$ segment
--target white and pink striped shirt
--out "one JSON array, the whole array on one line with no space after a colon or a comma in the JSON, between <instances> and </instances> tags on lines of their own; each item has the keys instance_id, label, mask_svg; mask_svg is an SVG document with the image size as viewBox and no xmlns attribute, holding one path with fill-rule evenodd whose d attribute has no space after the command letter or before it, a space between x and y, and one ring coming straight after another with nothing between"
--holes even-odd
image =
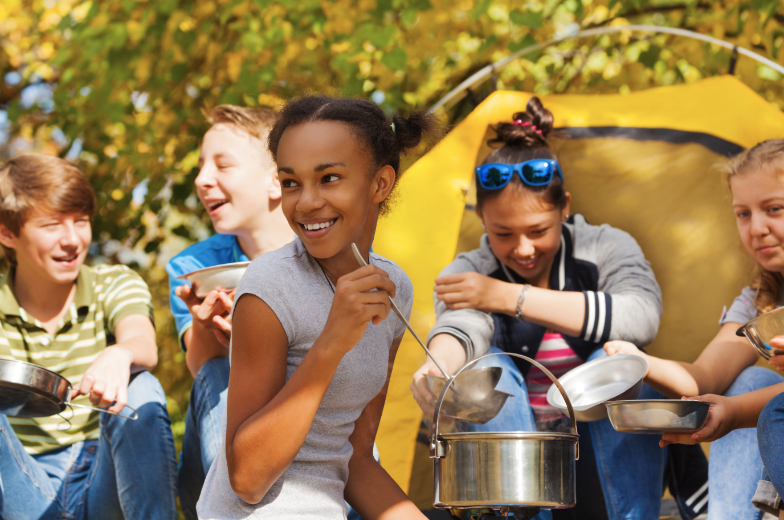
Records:
<instances>
[{"instance_id":1,"label":"white and pink striped shirt","mask_svg":"<svg viewBox=\"0 0 784 520\"><path fill-rule=\"evenodd\" d=\"M564 339L561 334L548 331L544 336L534 359L547 368L557 378L583 363L583 360L579 358ZM545 422L564 417L562 411L549 405L546 398L547 392L552 384L551 380L537 367L531 366L526 379L526 385L531 406L537 423Z\"/></svg>"}]
</instances>

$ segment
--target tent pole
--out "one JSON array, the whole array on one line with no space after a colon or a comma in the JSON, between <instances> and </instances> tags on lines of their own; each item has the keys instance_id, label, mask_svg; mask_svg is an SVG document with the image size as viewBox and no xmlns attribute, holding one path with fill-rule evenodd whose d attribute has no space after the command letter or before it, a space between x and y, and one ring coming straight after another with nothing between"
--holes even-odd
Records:
<instances>
[{"instance_id":1,"label":"tent pole","mask_svg":"<svg viewBox=\"0 0 784 520\"><path fill-rule=\"evenodd\" d=\"M733 51L734 55L741 54L764 64L784 75L784 66L749 50L735 45L729 42L695 32L683 29L649 25L624 25L589 29L523 48L504 58L484 67L465 80L439 100L430 110L434 111L443 106L449 108L466 95L466 90L486 81L515 60L533 52L572 39L621 32L648 32L677 35L704 41ZM735 61L731 61L731 75L734 71Z\"/></svg>"}]
</instances>

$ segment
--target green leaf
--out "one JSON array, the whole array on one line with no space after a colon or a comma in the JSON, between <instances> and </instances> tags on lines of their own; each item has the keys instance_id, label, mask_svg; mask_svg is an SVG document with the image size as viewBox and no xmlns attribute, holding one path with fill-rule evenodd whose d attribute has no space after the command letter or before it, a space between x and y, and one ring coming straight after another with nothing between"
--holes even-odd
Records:
<instances>
[{"instance_id":1,"label":"green leaf","mask_svg":"<svg viewBox=\"0 0 784 520\"><path fill-rule=\"evenodd\" d=\"M655 45L650 45L647 51L641 52L637 60L648 68L653 68L656 62L658 61L661 49Z\"/></svg>"},{"instance_id":2,"label":"green leaf","mask_svg":"<svg viewBox=\"0 0 784 520\"><path fill-rule=\"evenodd\" d=\"M477 20L480 16L486 12L492 0L481 0L474 8L472 14L472 19Z\"/></svg>"},{"instance_id":3,"label":"green leaf","mask_svg":"<svg viewBox=\"0 0 784 520\"><path fill-rule=\"evenodd\" d=\"M757 65L757 75L761 78L767 80L774 81L778 81L782 79L782 74L770 67L762 64Z\"/></svg>"},{"instance_id":4,"label":"green leaf","mask_svg":"<svg viewBox=\"0 0 784 520\"><path fill-rule=\"evenodd\" d=\"M541 27L543 19L543 11L533 12L512 11L510 14L510 18L512 22L518 25L526 26L532 28L537 28Z\"/></svg>"},{"instance_id":5,"label":"green leaf","mask_svg":"<svg viewBox=\"0 0 784 520\"><path fill-rule=\"evenodd\" d=\"M419 11L415 9L407 9L402 12L401 18L401 23L407 28L411 28L415 22L419 14Z\"/></svg>"},{"instance_id":6,"label":"green leaf","mask_svg":"<svg viewBox=\"0 0 784 520\"><path fill-rule=\"evenodd\" d=\"M508 49L512 52L516 52L528 47L535 45L539 42L535 39L532 35L528 34L518 42L513 42L509 44ZM522 56L531 61L537 61L541 54L541 50L538 50L527 53Z\"/></svg>"},{"instance_id":7,"label":"green leaf","mask_svg":"<svg viewBox=\"0 0 784 520\"><path fill-rule=\"evenodd\" d=\"M402 48L397 48L384 54L381 59L381 62L392 70L405 70L408 58L407 53Z\"/></svg>"}]
</instances>

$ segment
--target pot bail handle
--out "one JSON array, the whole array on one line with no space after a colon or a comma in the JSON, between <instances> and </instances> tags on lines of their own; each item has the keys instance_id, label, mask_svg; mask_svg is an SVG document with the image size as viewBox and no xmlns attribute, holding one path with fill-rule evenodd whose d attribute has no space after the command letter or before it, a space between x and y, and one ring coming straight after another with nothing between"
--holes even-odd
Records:
<instances>
[{"instance_id":1,"label":"pot bail handle","mask_svg":"<svg viewBox=\"0 0 784 520\"><path fill-rule=\"evenodd\" d=\"M558 380L550 371L537 361L521 354L505 352L497 352L483 355L469 362L459 369L452 377L448 379L438 398L434 413L433 424L431 432L430 444L431 458L441 458L446 455L442 441L438 440L438 431L440 410L448 389L458 375L472 366L485 357L504 355L520 358L527 361L541 370L552 382L558 389L565 401L569 414L571 429L574 434L578 436L576 425L576 419L572 405L566 392ZM579 460L579 442L576 442L576 449L575 460Z\"/></svg>"},{"instance_id":2,"label":"pot bail handle","mask_svg":"<svg viewBox=\"0 0 784 520\"><path fill-rule=\"evenodd\" d=\"M72 387L69 387L66 397L66 402L67 406L72 407L77 407L91 410L103 413L114 415L136 421L138 418L138 412L132 407L127 405L124 407L129 409L134 413L131 415L124 415L118 412L113 412L103 409L96 407L89 406L73 403L71 401L71 395Z\"/></svg>"}]
</instances>

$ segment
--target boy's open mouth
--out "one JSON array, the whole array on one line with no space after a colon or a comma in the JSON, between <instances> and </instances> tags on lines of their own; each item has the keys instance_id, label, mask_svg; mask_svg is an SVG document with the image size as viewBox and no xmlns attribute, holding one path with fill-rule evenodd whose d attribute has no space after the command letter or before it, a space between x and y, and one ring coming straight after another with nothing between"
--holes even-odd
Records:
<instances>
[{"instance_id":1,"label":"boy's open mouth","mask_svg":"<svg viewBox=\"0 0 784 520\"><path fill-rule=\"evenodd\" d=\"M338 219L333 219L333 220L325 222L309 224L300 224L308 231L314 231L332 226Z\"/></svg>"},{"instance_id":2,"label":"boy's open mouth","mask_svg":"<svg viewBox=\"0 0 784 520\"><path fill-rule=\"evenodd\" d=\"M228 200L224 199L224 200L215 201L211 201L207 203L207 207L210 212L211 212L222 206L227 203L228 203Z\"/></svg>"}]
</instances>

